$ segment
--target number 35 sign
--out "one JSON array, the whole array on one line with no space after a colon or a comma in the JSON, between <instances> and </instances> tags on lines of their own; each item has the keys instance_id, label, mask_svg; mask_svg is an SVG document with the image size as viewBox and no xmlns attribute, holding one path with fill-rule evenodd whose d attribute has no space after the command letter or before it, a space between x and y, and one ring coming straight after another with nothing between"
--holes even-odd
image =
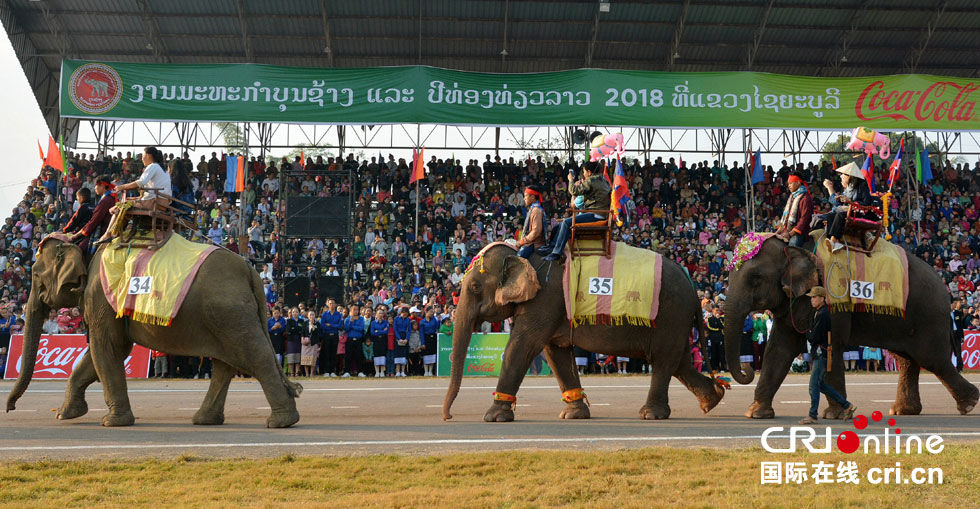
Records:
<instances>
[{"instance_id":1,"label":"number 35 sign","mask_svg":"<svg viewBox=\"0 0 980 509\"><path fill-rule=\"evenodd\" d=\"M588 293L591 295L611 295L612 293L613 278L591 277L593 278L589 278L589 289Z\"/></svg>"}]
</instances>

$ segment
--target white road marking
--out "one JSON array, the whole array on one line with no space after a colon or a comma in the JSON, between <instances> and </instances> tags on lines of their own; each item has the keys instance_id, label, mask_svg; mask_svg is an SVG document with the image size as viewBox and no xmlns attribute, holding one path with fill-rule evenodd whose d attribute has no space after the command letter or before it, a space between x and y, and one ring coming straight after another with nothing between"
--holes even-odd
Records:
<instances>
[{"instance_id":1,"label":"white road marking","mask_svg":"<svg viewBox=\"0 0 980 509\"><path fill-rule=\"evenodd\" d=\"M728 436L681 436L673 437L657 436L637 437L633 436L621 437L530 438L447 439L413 440L389 440L298 442L203 443L167 444L112 444L45 446L22 446L0 447L0 451L24 452L31 451L57 451L107 449L127 450L132 449L185 449L208 448L256 448L279 447L311 447L370 446L421 445L517 444L578 443L585 445L597 442L668 442L718 440L737 440L760 439L763 435L730 435ZM932 433L946 437L973 437L980 436L980 432L952 432L948 433ZM790 435L781 435L771 434L768 438L788 439ZM861 437L872 436L872 433L857 435Z\"/></svg>"},{"instance_id":2,"label":"white road marking","mask_svg":"<svg viewBox=\"0 0 980 509\"><path fill-rule=\"evenodd\" d=\"M360 407L358 406L332 406L329 408L334 409L356 409Z\"/></svg>"},{"instance_id":3,"label":"white road marking","mask_svg":"<svg viewBox=\"0 0 980 509\"><path fill-rule=\"evenodd\" d=\"M257 410L271 410L271 407L267 406L265 407L256 407Z\"/></svg>"},{"instance_id":4,"label":"white road marking","mask_svg":"<svg viewBox=\"0 0 980 509\"><path fill-rule=\"evenodd\" d=\"M590 405L593 406L611 406L611 404L609 403L594 403Z\"/></svg>"},{"instance_id":5,"label":"white road marking","mask_svg":"<svg viewBox=\"0 0 980 509\"><path fill-rule=\"evenodd\" d=\"M797 401L781 401L778 403L785 404L808 404L812 403L809 401L799 400Z\"/></svg>"},{"instance_id":6,"label":"white road marking","mask_svg":"<svg viewBox=\"0 0 980 509\"><path fill-rule=\"evenodd\" d=\"M176 410L181 411L195 411L199 409L195 407L192 407L194 408L189 407L187 408L179 408Z\"/></svg>"},{"instance_id":7,"label":"white road marking","mask_svg":"<svg viewBox=\"0 0 980 509\"><path fill-rule=\"evenodd\" d=\"M16 410L12 410L12 412L35 412L38 410L34 409L14 409Z\"/></svg>"},{"instance_id":8,"label":"white road marking","mask_svg":"<svg viewBox=\"0 0 980 509\"><path fill-rule=\"evenodd\" d=\"M363 392L386 391L423 391L427 390L446 391L446 386L426 387L393 387L348 387L340 388L304 387L304 392ZM179 389L175 388L159 389L128 389L127 393L194 393L207 392L207 388L203 387L199 389ZM649 390L649 384L637 385L595 385L583 384L583 389L626 389ZM846 387L869 386L897 386L897 377L895 381L883 382L848 382ZM65 389L28 389L27 393L54 393L63 394ZM520 390L532 390L541 389L556 390L560 388L556 385L535 386L522 386ZM232 393L259 393L263 392L261 388L257 386L255 388L241 389L228 389ZM495 390L496 386L463 386L460 390ZM757 384L741 385L732 383L732 390L737 389L741 390L754 388ZM808 387L809 383L783 383L780 387ZM920 385L941 385L939 381L933 382L919 382ZM680 383L672 383L669 388L684 388ZM980 380L968 379L972 383L980 383Z\"/></svg>"},{"instance_id":9,"label":"white road marking","mask_svg":"<svg viewBox=\"0 0 980 509\"><path fill-rule=\"evenodd\" d=\"M894 399L890 399L892 400L871 400L872 402L879 403L890 403L894 402Z\"/></svg>"}]
</instances>

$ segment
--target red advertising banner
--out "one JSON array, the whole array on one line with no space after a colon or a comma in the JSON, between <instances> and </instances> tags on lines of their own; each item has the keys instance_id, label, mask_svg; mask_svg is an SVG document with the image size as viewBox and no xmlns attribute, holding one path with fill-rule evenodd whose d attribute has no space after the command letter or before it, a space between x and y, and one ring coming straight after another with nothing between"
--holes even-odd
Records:
<instances>
[{"instance_id":1,"label":"red advertising banner","mask_svg":"<svg viewBox=\"0 0 980 509\"><path fill-rule=\"evenodd\" d=\"M67 379L88 349L85 335L67 334L63 335L41 335L33 379ZM135 344L132 351L125 361L126 378L147 378L151 353L148 348ZM19 376L22 362L23 335L11 335L4 379L14 379Z\"/></svg>"},{"instance_id":2,"label":"red advertising banner","mask_svg":"<svg viewBox=\"0 0 980 509\"><path fill-rule=\"evenodd\" d=\"M963 368L966 370L980 370L980 331L974 330L964 330L964 339L962 345L962 354Z\"/></svg>"}]
</instances>

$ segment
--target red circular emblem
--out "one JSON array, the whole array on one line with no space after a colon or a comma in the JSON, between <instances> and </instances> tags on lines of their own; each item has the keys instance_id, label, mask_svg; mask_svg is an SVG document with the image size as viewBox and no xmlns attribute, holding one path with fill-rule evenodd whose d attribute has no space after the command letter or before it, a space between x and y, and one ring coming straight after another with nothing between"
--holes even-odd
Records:
<instances>
[{"instance_id":1,"label":"red circular emblem","mask_svg":"<svg viewBox=\"0 0 980 509\"><path fill-rule=\"evenodd\" d=\"M75 106L83 112L96 115L104 113L112 109L119 101L122 95L122 82L120 76L114 69L107 65L99 63L90 63L83 65L74 71L69 82L69 88L68 95Z\"/></svg>"}]
</instances>

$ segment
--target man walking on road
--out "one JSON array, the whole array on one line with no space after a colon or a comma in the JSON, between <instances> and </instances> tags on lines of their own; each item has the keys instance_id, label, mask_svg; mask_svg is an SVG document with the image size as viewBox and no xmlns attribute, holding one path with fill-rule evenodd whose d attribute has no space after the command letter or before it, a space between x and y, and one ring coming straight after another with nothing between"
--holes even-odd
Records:
<instances>
[{"instance_id":1,"label":"man walking on road","mask_svg":"<svg viewBox=\"0 0 980 509\"><path fill-rule=\"evenodd\" d=\"M851 419L856 411L856 406L850 403L833 388L825 382L825 374L827 367L827 358L830 342L831 321L829 309L826 304L826 292L823 287L815 286L807 294L811 299L811 304L816 310L813 322L807 334L807 338L810 344L810 354L813 362L809 384L809 391L811 403L808 417L801 420L799 424L813 424L817 422L820 397L821 393L825 394L828 398L837 402L846 412L844 419Z\"/></svg>"}]
</instances>

